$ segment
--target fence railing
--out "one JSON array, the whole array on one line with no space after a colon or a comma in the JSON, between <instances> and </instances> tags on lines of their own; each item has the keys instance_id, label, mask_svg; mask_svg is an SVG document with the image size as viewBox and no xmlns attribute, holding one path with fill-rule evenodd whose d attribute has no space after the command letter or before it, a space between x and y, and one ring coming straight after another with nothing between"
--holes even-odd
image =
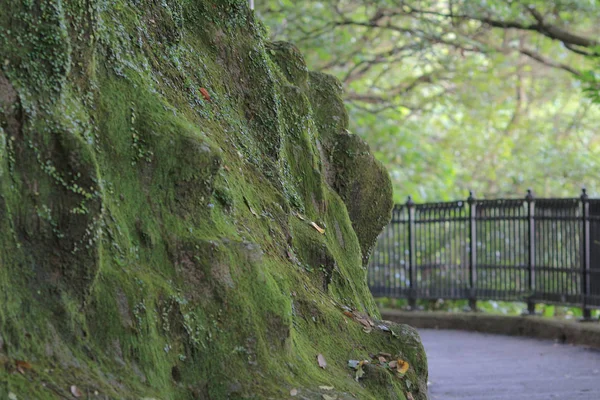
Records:
<instances>
[{"instance_id":1,"label":"fence railing","mask_svg":"<svg viewBox=\"0 0 600 400\"><path fill-rule=\"evenodd\" d=\"M477 300L523 301L527 303L529 312L533 312L536 302L583 307L584 317L589 317L591 309L600 308L600 199L589 199L584 189L580 198L554 199L535 199L530 190L524 199L477 200L471 194L467 200L454 202L415 204L411 200L395 206L391 222L381 234L369 262L368 282L373 295L377 297L406 298L413 306L417 299L468 299L474 308Z\"/></svg>"}]
</instances>

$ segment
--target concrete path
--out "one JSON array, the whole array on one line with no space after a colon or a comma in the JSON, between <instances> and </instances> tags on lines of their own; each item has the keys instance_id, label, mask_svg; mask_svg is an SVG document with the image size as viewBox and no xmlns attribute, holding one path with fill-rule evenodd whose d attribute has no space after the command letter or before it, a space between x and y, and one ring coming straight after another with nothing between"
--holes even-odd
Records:
<instances>
[{"instance_id":1,"label":"concrete path","mask_svg":"<svg viewBox=\"0 0 600 400\"><path fill-rule=\"evenodd\" d=\"M504 336L471 332L443 330L419 329L428 356L429 368L429 394L431 400L547 400L551 399L570 400L600 400L600 351L576 346L557 344L553 342L529 338Z\"/></svg>"}]
</instances>

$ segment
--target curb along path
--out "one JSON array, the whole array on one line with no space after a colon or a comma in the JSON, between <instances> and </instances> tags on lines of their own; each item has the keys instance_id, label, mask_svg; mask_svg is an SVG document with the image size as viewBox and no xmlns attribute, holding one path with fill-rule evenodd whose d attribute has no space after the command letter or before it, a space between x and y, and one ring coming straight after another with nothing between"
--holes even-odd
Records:
<instances>
[{"instance_id":1,"label":"curb along path","mask_svg":"<svg viewBox=\"0 0 600 400\"><path fill-rule=\"evenodd\" d=\"M482 333L445 330L418 329L427 353L429 365L429 395L431 400L545 400L550 399L573 400L600 400L600 350L570 345L558 344L552 341L520 337L513 337Z\"/></svg>"}]
</instances>

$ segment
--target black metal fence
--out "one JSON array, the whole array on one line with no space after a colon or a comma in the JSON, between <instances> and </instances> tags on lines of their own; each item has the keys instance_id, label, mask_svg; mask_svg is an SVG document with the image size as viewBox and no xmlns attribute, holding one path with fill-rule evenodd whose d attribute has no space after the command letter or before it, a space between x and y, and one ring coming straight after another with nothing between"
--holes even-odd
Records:
<instances>
[{"instance_id":1,"label":"black metal fence","mask_svg":"<svg viewBox=\"0 0 600 400\"><path fill-rule=\"evenodd\" d=\"M580 198L556 199L535 199L530 192L522 199L476 200L471 194L466 201L438 203L415 204L409 199L406 204L395 206L391 222L381 234L370 260L368 280L373 295L377 297L407 298L413 306L417 299L468 299L474 307L476 300L524 301L528 303L528 309L532 313L536 302L583 307L584 316L589 317L591 309L600 308L600 199L589 199L584 189Z\"/></svg>"}]
</instances>

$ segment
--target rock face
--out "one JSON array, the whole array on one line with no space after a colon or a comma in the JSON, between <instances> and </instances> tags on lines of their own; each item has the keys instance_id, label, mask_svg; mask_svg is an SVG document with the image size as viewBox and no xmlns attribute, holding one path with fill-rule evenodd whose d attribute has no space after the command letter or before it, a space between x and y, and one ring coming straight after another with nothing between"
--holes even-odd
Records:
<instances>
[{"instance_id":1,"label":"rock face","mask_svg":"<svg viewBox=\"0 0 600 400\"><path fill-rule=\"evenodd\" d=\"M8 0L8 11L0 16L0 398L49 399L95 396L118 399L287 399L294 388L298 398L404 399L409 391L415 399L426 399L426 358L417 334L410 328L389 323L369 329L343 313L346 306L376 317L378 313L366 285L364 263L380 229L388 221L392 203L389 178L361 140L347 131L347 115L341 100L339 84L331 77L309 72L299 51L287 43L266 43L264 30L242 0L92 1ZM359 381L347 361L368 359L381 351L410 362L405 377L373 361ZM318 355L323 355L328 366L319 368Z\"/></svg>"}]
</instances>

